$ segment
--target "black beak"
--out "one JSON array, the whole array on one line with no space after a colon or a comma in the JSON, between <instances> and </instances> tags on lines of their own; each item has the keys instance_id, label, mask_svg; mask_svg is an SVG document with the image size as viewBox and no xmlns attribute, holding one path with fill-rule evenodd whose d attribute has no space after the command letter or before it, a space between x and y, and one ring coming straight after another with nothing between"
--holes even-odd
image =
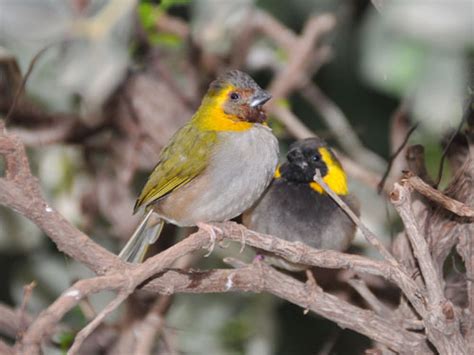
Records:
<instances>
[{"instance_id":1,"label":"black beak","mask_svg":"<svg viewBox=\"0 0 474 355\"><path fill-rule=\"evenodd\" d=\"M267 102L267 101L271 99L271 94L264 90L258 90L251 99L250 103L250 107L254 108L258 106L260 106Z\"/></svg>"},{"instance_id":2,"label":"black beak","mask_svg":"<svg viewBox=\"0 0 474 355\"><path fill-rule=\"evenodd\" d=\"M292 149L294 150L290 150L287 154L287 159L290 164L300 167L303 170L307 168L308 164L302 152L301 151L297 149Z\"/></svg>"}]
</instances>

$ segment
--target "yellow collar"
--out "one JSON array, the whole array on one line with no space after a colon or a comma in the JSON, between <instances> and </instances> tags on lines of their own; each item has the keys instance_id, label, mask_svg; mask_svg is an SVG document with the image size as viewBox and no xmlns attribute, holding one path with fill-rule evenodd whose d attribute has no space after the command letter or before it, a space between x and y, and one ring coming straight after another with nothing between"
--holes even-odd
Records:
<instances>
[{"instance_id":1,"label":"yellow collar","mask_svg":"<svg viewBox=\"0 0 474 355\"><path fill-rule=\"evenodd\" d=\"M318 148L321 156L327 167L327 174L323 177L323 181L338 195L347 195L348 191L347 180L346 175L342 167L338 161L333 159L331 154L327 148ZM324 192L323 188L315 182L311 182L310 187L315 191L321 194L325 193Z\"/></svg>"},{"instance_id":2,"label":"yellow collar","mask_svg":"<svg viewBox=\"0 0 474 355\"><path fill-rule=\"evenodd\" d=\"M230 85L216 94L211 96L206 95L199 109L193 118L197 125L197 127L203 130L220 131L246 131L253 127L253 123L242 121L234 115L226 114L223 109L224 104L228 97L230 91L234 90L234 86Z\"/></svg>"}]
</instances>

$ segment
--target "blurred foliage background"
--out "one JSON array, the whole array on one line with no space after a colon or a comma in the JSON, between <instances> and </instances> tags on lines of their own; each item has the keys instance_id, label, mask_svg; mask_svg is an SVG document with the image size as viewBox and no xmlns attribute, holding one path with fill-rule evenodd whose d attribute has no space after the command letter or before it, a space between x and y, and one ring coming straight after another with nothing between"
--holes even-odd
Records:
<instances>
[{"instance_id":1,"label":"blurred foliage background","mask_svg":"<svg viewBox=\"0 0 474 355\"><path fill-rule=\"evenodd\" d=\"M236 47L250 17L259 9L267 12L298 34L310 16L329 12L335 15L338 24L322 41L332 48L332 57L311 79L341 110L364 145L386 159L390 156L390 119L402 102L407 102L411 123L421 122L410 141L425 144L430 172L436 175L442 150L439 143L461 121L464 98L469 95L473 77L474 5L471 0L398 2L370 1L294 0L165 0L161 1L103 0L0 0L0 62L3 78L0 87L0 113L6 113L18 83L6 75L5 69L12 57L18 61L21 72L25 73L32 58L45 46L50 46L37 61L27 84L25 98L9 126L27 142L32 166L50 202L67 218L108 249L118 251L138 220L132 216L133 199L153 165L160 149L174 131L190 117L208 83L218 70L237 62L264 87L270 83L274 73L286 65L289 54L263 35L252 42L246 56L240 59ZM223 295L176 295L167 314L165 331L176 350L183 354L358 354L371 345L369 340L313 315L304 315L301 309L264 294L227 294ZM33 315L47 306L76 279L90 275L86 269L60 254L48 239L33 224L9 210L0 208L0 301L13 306L21 304L24 285L36 279L37 284L28 308ZM382 197L352 178L351 187L361 200L364 220L389 243L395 221ZM320 114L296 91L286 100L290 108L306 125L338 147L337 141ZM50 346L46 353L61 353L67 346L72 334L86 324L84 309L78 309L65 320L66 329L57 334L57 343ZM221 257L233 254L251 261L253 254L248 248L241 256L237 245L219 249L208 259L196 258L195 268L222 266ZM293 139L275 117L269 121L281 140L283 153ZM159 250L187 232L169 227L160 241ZM94 308L100 309L111 296L102 294L90 299ZM355 244L359 252L370 253L359 237ZM167 345L161 342L157 350L166 353ZM126 315L134 307L131 300ZM443 178L450 177L448 166ZM109 321L112 325L122 314Z\"/></svg>"}]
</instances>

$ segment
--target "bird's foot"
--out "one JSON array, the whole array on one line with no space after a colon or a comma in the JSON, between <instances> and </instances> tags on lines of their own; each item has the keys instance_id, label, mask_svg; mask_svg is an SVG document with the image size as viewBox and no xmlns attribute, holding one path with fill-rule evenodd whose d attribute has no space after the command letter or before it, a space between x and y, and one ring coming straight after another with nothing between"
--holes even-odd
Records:
<instances>
[{"instance_id":1,"label":"bird's foot","mask_svg":"<svg viewBox=\"0 0 474 355\"><path fill-rule=\"evenodd\" d=\"M205 254L204 257L208 257L213 252L217 238L216 231L221 234L223 234L223 230L219 228L206 223L199 222L197 225L198 228L203 230L207 232L210 236L210 245L208 248L208 253Z\"/></svg>"}]
</instances>

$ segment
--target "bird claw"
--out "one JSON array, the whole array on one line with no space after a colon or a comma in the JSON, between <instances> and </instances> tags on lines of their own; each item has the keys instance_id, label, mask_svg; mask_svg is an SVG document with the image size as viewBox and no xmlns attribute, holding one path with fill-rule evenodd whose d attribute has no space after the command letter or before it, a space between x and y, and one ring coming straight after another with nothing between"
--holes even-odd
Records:
<instances>
[{"instance_id":1,"label":"bird claw","mask_svg":"<svg viewBox=\"0 0 474 355\"><path fill-rule=\"evenodd\" d=\"M207 253L203 256L206 257L210 256L214 249L217 237L216 231L221 234L223 234L223 230L217 227L210 225L206 223L198 223L197 225L199 229L202 229L206 231L210 236L210 246L206 249L208 249L208 253Z\"/></svg>"}]
</instances>

